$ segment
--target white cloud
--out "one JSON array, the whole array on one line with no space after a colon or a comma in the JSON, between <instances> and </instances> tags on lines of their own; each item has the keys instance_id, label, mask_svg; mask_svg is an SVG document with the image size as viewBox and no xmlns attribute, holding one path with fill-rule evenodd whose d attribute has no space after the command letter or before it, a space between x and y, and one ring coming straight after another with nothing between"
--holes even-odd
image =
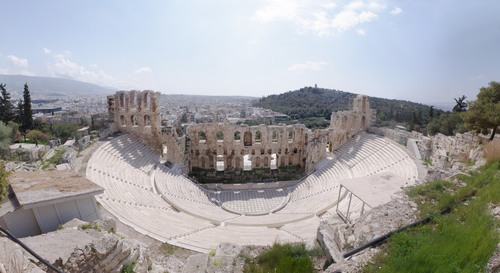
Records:
<instances>
[{"instance_id":1,"label":"white cloud","mask_svg":"<svg viewBox=\"0 0 500 273\"><path fill-rule=\"evenodd\" d=\"M390 11L391 16L392 15L398 15L398 14L402 13L402 9L398 7L396 7L394 8Z\"/></svg>"},{"instance_id":2,"label":"white cloud","mask_svg":"<svg viewBox=\"0 0 500 273\"><path fill-rule=\"evenodd\" d=\"M113 86L120 87L119 82L113 77L97 67L93 67L94 69L89 69L76 63L69 60L67 56L69 54L65 53L63 54L53 54L54 60L48 67L49 70L53 76L68 78L102 85L109 86Z\"/></svg>"},{"instance_id":3,"label":"white cloud","mask_svg":"<svg viewBox=\"0 0 500 273\"><path fill-rule=\"evenodd\" d=\"M303 63L293 64L290 66L288 68L289 71L297 72L310 71L318 71L322 69L326 64L326 62L320 61L315 62L313 61L307 61Z\"/></svg>"},{"instance_id":4,"label":"white cloud","mask_svg":"<svg viewBox=\"0 0 500 273\"><path fill-rule=\"evenodd\" d=\"M44 53L46 54L50 54L52 51L48 48L44 47L43 50Z\"/></svg>"},{"instance_id":5,"label":"white cloud","mask_svg":"<svg viewBox=\"0 0 500 273\"><path fill-rule=\"evenodd\" d=\"M385 4L380 3L378 0L367 0L363 1L359 0L352 1L342 6L328 0L317 0L313 1L297 0L267 0L264 6L260 7L255 13L253 18L258 21L265 23L276 21L292 21L297 27L299 32L311 32L319 36L335 35L355 28L362 24L371 22L377 19L380 12L386 8Z\"/></svg>"},{"instance_id":6,"label":"white cloud","mask_svg":"<svg viewBox=\"0 0 500 273\"><path fill-rule=\"evenodd\" d=\"M20 58L13 55L8 55L7 57L8 59L12 64L13 65L18 68L25 69L29 66L28 64L28 60L24 58Z\"/></svg>"},{"instance_id":7,"label":"white cloud","mask_svg":"<svg viewBox=\"0 0 500 273\"><path fill-rule=\"evenodd\" d=\"M134 71L134 74L141 75L148 74L152 73L152 70L148 67L141 67Z\"/></svg>"},{"instance_id":8,"label":"white cloud","mask_svg":"<svg viewBox=\"0 0 500 273\"><path fill-rule=\"evenodd\" d=\"M364 29L358 28L360 29L356 29L356 33L361 36L365 36L366 35L366 31Z\"/></svg>"}]
</instances>

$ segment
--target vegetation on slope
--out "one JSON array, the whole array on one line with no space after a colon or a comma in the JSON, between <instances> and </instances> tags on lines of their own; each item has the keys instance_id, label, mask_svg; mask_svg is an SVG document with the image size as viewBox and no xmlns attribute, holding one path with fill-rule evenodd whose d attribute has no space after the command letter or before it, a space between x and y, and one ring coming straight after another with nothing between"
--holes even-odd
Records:
<instances>
[{"instance_id":1,"label":"vegetation on slope","mask_svg":"<svg viewBox=\"0 0 500 273\"><path fill-rule=\"evenodd\" d=\"M500 225L499 221L494 219L489 210L489 206L500 203L500 162L496 161L487 165L479 172L472 173L470 177L466 176L459 177L462 181L456 184L445 180L437 181L414 187L408 191L409 196L418 204L422 217L450 205L453 207L451 213L437 217L429 224L417 227L395 235L390 239L386 247L386 251L377 256L374 262L364 267L363 272L482 272L495 249L499 240L497 229Z\"/></svg>"},{"instance_id":2,"label":"vegetation on slope","mask_svg":"<svg viewBox=\"0 0 500 273\"><path fill-rule=\"evenodd\" d=\"M347 110L351 108L352 100L357 94L337 90L309 87L304 87L299 90L286 92L286 93L264 97L255 102L254 106L262 107L286 114L304 124L310 128L315 128L317 124L309 124L312 118L320 118L329 120L332 112L343 110ZM398 122L407 124L413 126L411 127L426 125L433 116L443 112L423 104L400 100L395 100L371 97L369 99L371 107L377 110L377 124L385 126L393 122ZM325 125L330 124L326 121ZM313 119L315 123L319 122Z\"/></svg>"},{"instance_id":3,"label":"vegetation on slope","mask_svg":"<svg viewBox=\"0 0 500 273\"><path fill-rule=\"evenodd\" d=\"M7 190L8 183L7 178L9 174L9 173L5 168L2 161L1 163L0 161L0 204L6 195L7 196L8 191Z\"/></svg>"},{"instance_id":4,"label":"vegetation on slope","mask_svg":"<svg viewBox=\"0 0 500 273\"><path fill-rule=\"evenodd\" d=\"M246 257L244 272L247 273L261 273L265 272L286 273L310 273L314 272L313 263L311 257L315 257L321 255L321 251L319 249L307 250L304 244L283 244L275 243L270 250L261 254L254 260L250 258Z\"/></svg>"}]
</instances>

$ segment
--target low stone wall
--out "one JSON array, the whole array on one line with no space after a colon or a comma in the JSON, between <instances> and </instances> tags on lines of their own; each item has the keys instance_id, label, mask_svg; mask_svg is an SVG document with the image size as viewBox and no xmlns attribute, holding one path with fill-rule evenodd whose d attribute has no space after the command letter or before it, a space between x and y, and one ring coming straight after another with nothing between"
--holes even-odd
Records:
<instances>
[{"instance_id":1,"label":"low stone wall","mask_svg":"<svg viewBox=\"0 0 500 273\"><path fill-rule=\"evenodd\" d=\"M405 146L410 145L410 152L413 146L417 147L422 160L428 161L434 167L457 170L462 170L466 167L471 167L475 168L484 164L482 146L483 138L475 134L469 132L462 134L457 134L454 136L446 136L442 134L436 134L435 136L429 137L414 131L410 132L398 129L394 129L375 127L371 127L370 132L389 138ZM419 157L415 156L416 160Z\"/></svg>"}]
</instances>

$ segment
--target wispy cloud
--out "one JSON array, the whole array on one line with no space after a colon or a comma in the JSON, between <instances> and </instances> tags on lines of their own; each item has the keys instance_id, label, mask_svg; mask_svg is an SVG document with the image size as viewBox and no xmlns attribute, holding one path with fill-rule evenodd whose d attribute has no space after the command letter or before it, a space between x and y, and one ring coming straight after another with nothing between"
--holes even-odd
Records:
<instances>
[{"instance_id":1,"label":"wispy cloud","mask_svg":"<svg viewBox=\"0 0 500 273\"><path fill-rule=\"evenodd\" d=\"M139 75L149 74L153 72L152 71L151 68L147 67L143 67L136 69L134 72L134 74Z\"/></svg>"},{"instance_id":2,"label":"wispy cloud","mask_svg":"<svg viewBox=\"0 0 500 273\"><path fill-rule=\"evenodd\" d=\"M8 55L7 58L11 63L11 64L17 68L25 69L29 67L28 60L25 58L20 58L16 56L12 55Z\"/></svg>"},{"instance_id":3,"label":"wispy cloud","mask_svg":"<svg viewBox=\"0 0 500 273\"><path fill-rule=\"evenodd\" d=\"M45 47L44 46L43 51L45 54L50 54L52 52L49 48Z\"/></svg>"},{"instance_id":4,"label":"wispy cloud","mask_svg":"<svg viewBox=\"0 0 500 273\"><path fill-rule=\"evenodd\" d=\"M8 71L7 69L2 69L2 74L8 74L6 73L13 74L18 74L23 75L32 76L35 74L34 73L28 70L29 64L27 59L25 58L21 58L14 55L9 55L5 57L10 61L10 62L12 66L13 70Z\"/></svg>"},{"instance_id":5,"label":"wispy cloud","mask_svg":"<svg viewBox=\"0 0 500 273\"><path fill-rule=\"evenodd\" d=\"M263 6L256 10L253 18L258 21L265 23L276 21L291 21L296 25L299 32L311 32L319 36L326 36L339 34L357 27L362 24L371 22L377 19L380 12L386 8L386 5L376 0L355 0L341 6L333 2L324 0L309 1L301 0L267 0Z\"/></svg>"},{"instance_id":6,"label":"wispy cloud","mask_svg":"<svg viewBox=\"0 0 500 273\"><path fill-rule=\"evenodd\" d=\"M402 9L398 7L396 7L394 8L390 11L391 16L392 15L398 15L398 14L402 13Z\"/></svg>"},{"instance_id":7,"label":"wispy cloud","mask_svg":"<svg viewBox=\"0 0 500 273\"><path fill-rule=\"evenodd\" d=\"M288 70L291 71L295 72L314 71L318 71L322 69L327 63L323 61L307 61L303 63L301 63L293 64L288 67Z\"/></svg>"},{"instance_id":8,"label":"wispy cloud","mask_svg":"<svg viewBox=\"0 0 500 273\"><path fill-rule=\"evenodd\" d=\"M115 86L120 87L120 84L116 78L108 74L98 67L94 66L90 69L84 66L78 64L70 60L67 53L62 53L58 54L53 54L53 61L47 66L52 76L67 78L103 85L110 86Z\"/></svg>"}]
</instances>

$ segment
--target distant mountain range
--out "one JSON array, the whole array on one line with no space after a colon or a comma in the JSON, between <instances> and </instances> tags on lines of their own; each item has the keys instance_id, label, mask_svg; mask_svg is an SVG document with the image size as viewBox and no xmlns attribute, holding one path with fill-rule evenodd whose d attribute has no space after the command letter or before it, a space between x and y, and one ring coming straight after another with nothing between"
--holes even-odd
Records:
<instances>
[{"instance_id":1,"label":"distant mountain range","mask_svg":"<svg viewBox=\"0 0 500 273\"><path fill-rule=\"evenodd\" d=\"M18 75L6 75L0 74L0 83L6 84L6 88L11 94L13 98L22 96L23 89L26 82L32 95L57 96L93 95L108 95L112 94L117 90L109 87L104 87L94 84L68 79L45 77L28 76Z\"/></svg>"}]
</instances>

